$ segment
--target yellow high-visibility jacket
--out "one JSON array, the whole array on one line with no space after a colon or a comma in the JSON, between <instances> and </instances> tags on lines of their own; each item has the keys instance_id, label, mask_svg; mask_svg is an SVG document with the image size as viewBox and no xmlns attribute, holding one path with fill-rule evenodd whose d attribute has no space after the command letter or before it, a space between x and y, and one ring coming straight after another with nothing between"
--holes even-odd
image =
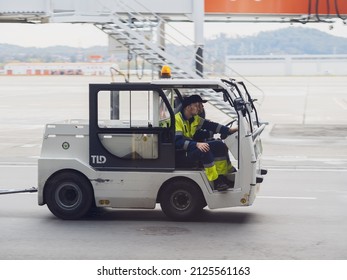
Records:
<instances>
[{"instance_id":1,"label":"yellow high-visibility jacket","mask_svg":"<svg viewBox=\"0 0 347 280\"><path fill-rule=\"evenodd\" d=\"M227 134L229 133L229 128L220 124L206 120L197 115L188 120L184 116L183 111L176 113L175 118L175 130L176 128L175 137L175 143L176 149L183 149L187 151L191 151L191 150L196 148L197 142L193 140L194 135L197 131L201 129L205 129L214 133L218 133Z\"/></svg>"}]
</instances>

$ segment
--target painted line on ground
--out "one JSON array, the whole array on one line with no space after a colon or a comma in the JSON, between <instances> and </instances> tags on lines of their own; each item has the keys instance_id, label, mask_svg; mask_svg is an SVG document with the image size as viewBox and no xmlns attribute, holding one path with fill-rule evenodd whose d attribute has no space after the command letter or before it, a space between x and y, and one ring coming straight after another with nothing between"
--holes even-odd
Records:
<instances>
[{"instance_id":1,"label":"painted line on ground","mask_svg":"<svg viewBox=\"0 0 347 280\"><path fill-rule=\"evenodd\" d=\"M337 98L333 98L334 102L342 108L342 109L347 110L347 103L345 99L343 99L341 100Z\"/></svg>"},{"instance_id":2,"label":"painted line on ground","mask_svg":"<svg viewBox=\"0 0 347 280\"><path fill-rule=\"evenodd\" d=\"M338 168L334 167L326 167L316 166L318 167L312 166L282 166L284 167L278 166L264 166L262 167L268 170L279 171L304 172L308 172L306 171L313 172L347 172L347 168L345 167Z\"/></svg>"},{"instance_id":3,"label":"painted line on ground","mask_svg":"<svg viewBox=\"0 0 347 280\"><path fill-rule=\"evenodd\" d=\"M315 200L318 198L314 197L288 197L272 196L257 196L257 198L264 199L286 199L303 200Z\"/></svg>"}]
</instances>

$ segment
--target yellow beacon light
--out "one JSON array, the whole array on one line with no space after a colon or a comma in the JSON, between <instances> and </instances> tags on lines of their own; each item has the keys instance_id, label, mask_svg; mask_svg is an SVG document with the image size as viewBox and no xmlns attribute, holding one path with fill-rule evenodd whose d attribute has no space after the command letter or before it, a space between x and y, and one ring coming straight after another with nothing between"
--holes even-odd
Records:
<instances>
[{"instance_id":1,"label":"yellow beacon light","mask_svg":"<svg viewBox=\"0 0 347 280\"><path fill-rule=\"evenodd\" d=\"M169 66L168 65L164 65L163 67L162 65L161 74L161 78L171 78L171 70Z\"/></svg>"}]
</instances>

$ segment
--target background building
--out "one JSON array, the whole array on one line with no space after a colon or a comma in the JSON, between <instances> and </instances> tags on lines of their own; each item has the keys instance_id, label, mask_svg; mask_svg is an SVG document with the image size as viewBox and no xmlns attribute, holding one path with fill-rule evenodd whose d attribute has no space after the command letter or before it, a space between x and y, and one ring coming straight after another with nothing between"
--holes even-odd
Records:
<instances>
[{"instance_id":1,"label":"background building","mask_svg":"<svg viewBox=\"0 0 347 280\"><path fill-rule=\"evenodd\" d=\"M347 75L347 55L275 55L243 56L237 55L239 56L226 56L226 62L227 68L225 73L229 76L235 76L235 72L241 75L250 76L310 76L331 75L342 76Z\"/></svg>"},{"instance_id":2,"label":"background building","mask_svg":"<svg viewBox=\"0 0 347 280\"><path fill-rule=\"evenodd\" d=\"M116 65L113 63L102 63L92 62L90 63L9 63L5 65L3 73L6 75L96 75L101 76L106 75L110 75L110 68Z\"/></svg>"}]
</instances>

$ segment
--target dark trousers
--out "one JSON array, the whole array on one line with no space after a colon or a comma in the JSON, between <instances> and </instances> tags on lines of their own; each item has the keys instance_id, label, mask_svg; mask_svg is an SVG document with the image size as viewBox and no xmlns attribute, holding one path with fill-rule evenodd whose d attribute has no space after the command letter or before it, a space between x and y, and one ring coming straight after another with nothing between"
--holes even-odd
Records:
<instances>
[{"instance_id":1,"label":"dark trousers","mask_svg":"<svg viewBox=\"0 0 347 280\"><path fill-rule=\"evenodd\" d=\"M209 144L210 150L207 152L203 152L201 151L197 148L192 151L188 152L187 155L188 159L194 161L201 161L204 166L208 166L214 163L215 158L226 158L228 154L228 151L226 146L222 141L216 140L212 140L214 141L208 141L207 143Z\"/></svg>"}]
</instances>

